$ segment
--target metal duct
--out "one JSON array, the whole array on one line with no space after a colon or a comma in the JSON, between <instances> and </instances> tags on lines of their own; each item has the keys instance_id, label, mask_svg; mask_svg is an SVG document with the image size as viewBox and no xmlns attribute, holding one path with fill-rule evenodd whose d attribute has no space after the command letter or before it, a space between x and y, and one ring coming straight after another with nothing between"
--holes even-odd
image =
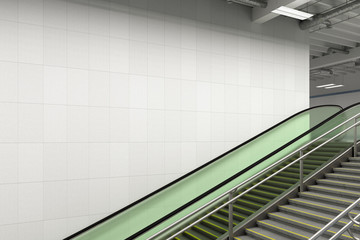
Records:
<instances>
[{"instance_id":1,"label":"metal duct","mask_svg":"<svg viewBox=\"0 0 360 240\"><path fill-rule=\"evenodd\" d=\"M301 30L305 30L323 23L327 20L335 17L352 10L360 7L360 0L355 0L350 3L333 9L326 13L322 14L318 14L311 18L307 20L301 21L299 25Z\"/></svg>"},{"instance_id":2,"label":"metal duct","mask_svg":"<svg viewBox=\"0 0 360 240\"><path fill-rule=\"evenodd\" d=\"M266 8L267 6L267 2L263 0L228 0L228 2L232 2L240 4L249 5L247 6L257 7Z\"/></svg>"}]
</instances>

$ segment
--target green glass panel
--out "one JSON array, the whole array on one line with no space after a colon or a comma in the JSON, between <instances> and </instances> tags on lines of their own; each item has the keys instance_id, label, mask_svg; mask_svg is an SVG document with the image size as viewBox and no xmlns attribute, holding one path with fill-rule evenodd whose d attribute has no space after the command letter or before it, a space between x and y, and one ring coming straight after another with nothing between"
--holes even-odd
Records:
<instances>
[{"instance_id":1,"label":"green glass panel","mask_svg":"<svg viewBox=\"0 0 360 240\"><path fill-rule=\"evenodd\" d=\"M175 184L105 222L75 238L77 240L103 240L124 239L130 236L192 200L213 187L273 152L342 109L335 106L323 106L305 111L291 118L257 138L244 145L213 163L180 181ZM148 231L136 239L145 239L153 234L206 203L245 180L304 144L310 141L340 121L346 116L333 119L330 124L326 124L315 131L306 135L241 175L235 179L169 219L156 227Z\"/></svg>"}]
</instances>

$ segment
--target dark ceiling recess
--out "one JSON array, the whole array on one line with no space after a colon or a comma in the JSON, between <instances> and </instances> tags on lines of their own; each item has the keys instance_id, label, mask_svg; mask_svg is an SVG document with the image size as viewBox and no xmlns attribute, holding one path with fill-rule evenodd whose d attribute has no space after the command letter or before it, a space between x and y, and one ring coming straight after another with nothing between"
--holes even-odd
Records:
<instances>
[{"instance_id":1,"label":"dark ceiling recess","mask_svg":"<svg viewBox=\"0 0 360 240\"><path fill-rule=\"evenodd\" d=\"M242 4L253 7L257 7L266 8L267 6L267 2L262 0L226 0L230 3L234 2L235 3Z\"/></svg>"}]
</instances>

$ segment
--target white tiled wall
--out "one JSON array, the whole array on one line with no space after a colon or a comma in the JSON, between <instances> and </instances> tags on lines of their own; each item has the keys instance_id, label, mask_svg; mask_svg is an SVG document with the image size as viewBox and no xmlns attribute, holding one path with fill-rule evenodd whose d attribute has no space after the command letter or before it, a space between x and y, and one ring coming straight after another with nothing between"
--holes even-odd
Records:
<instances>
[{"instance_id":1,"label":"white tiled wall","mask_svg":"<svg viewBox=\"0 0 360 240\"><path fill-rule=\"evenodd\" d=\"M13 240L53 240L62 238L115 211L220 154L291 114L308 106L308 57L307 34L299 30L294 20L278 19L261 26L250 24L250 9L221 0L0 0L0 239Z\"/></svg>"}]
</instances>

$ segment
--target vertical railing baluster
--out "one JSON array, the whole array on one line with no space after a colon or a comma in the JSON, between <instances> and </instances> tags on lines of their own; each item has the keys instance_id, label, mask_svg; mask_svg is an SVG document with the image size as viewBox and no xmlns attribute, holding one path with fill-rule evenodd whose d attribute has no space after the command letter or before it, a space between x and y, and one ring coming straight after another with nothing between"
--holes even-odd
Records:
<instances>
[{"instance_id":1,"label":"vertical railing baluster","mask_svg":"<svg viewBox=\"0 0 360 240\"><path fill-rule=\"evenodd\" d=\"M354 147L353 151L354 153L354 157L357 157L357 126L355 125L354 128ZM355 124L357 123L357 118L354 118L354 120Z\"/></svg>"},{"instance_id":2,"label":"vertical railing baluster","mask_svg":"<svg viewBox=\"0 0 360 240\"><path fill-rule=\"evenodd\" d=\"M230 202L229 205L229 227L228 225L229 229L229 240L233 240L234 239L233 226L233 202ZM231 191L229 194L229 200L233 199L233 193L235 192Z\"/></svg>"},{"instance_id":3,"label":"vertical railing baluster","mask_svg":"<svg viewBox=\"0 0 360 240\"><path fill-rule=\"evenodd\" d=\"M304 191L303 176L303 159L301 158L303 155L303 150L300 150L300 165L299 169L300 173L300 180L299 178L300 184L300 192L303 192Z\"/></svg>"}]
</instances>

